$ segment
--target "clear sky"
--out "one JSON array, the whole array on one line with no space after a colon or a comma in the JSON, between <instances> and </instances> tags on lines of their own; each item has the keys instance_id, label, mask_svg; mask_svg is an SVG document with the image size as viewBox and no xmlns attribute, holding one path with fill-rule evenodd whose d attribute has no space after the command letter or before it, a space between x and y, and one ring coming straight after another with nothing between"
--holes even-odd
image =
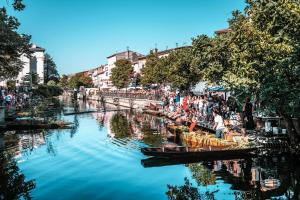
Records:
<instances>
[{"instance_id":1,"label":"clear sky","mask_svg":"<svg viewBox=\"0 0 300 200\"><path fill-rule=\"evenodd\" d=\"M159 50L163 50L175 47L177 42L179 46L186 44L191 44L191 38L201 34L213 35L215 30L222 29L227 27L227 21L230 17L232 11L237 9L243 10L245 5L244 0L24 0L27 9L19 13L13 12L11 8L8 8L10 14L17 16L21 23L20 32L32 35L32 42L46 49L49 54L53 57L58 67L60 74L68 74L92 68L106 63L106 57L117 52L126 50L127 45L132 50L143 54L147 54L151 48L154 48L156 43ZM4 0L0 0L0 5L7 5Z\"/></svg>"}]
</instances>

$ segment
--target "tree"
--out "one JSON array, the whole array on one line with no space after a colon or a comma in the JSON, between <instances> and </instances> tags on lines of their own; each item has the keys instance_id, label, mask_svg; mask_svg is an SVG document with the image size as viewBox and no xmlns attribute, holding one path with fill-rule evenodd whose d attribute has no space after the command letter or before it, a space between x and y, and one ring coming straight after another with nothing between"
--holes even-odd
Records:
<instances>
[{"instance_id":1,"label":"tree","mask_svg":"<svg viewBox=\"0 0 300 200\"><path fill-rule=\"evenodd\" d=\"M62 88L64 88L64 89L68 87L68 78L69 80L68 76L64 75L62 75L59 81L58 85Z\"/></svg>"},{"instance_id":2,"label":"tree","mask_svg":"<svg viewBox=\"0 0 300 200\"><path fill-rule=\"evenodd\" d=\"M292 142L295 142L296 131L291 118L298 117L299 124L300 96L300 32L300 2L297 0L271 0L267 1L255 0L249 0L244 13L237 11L233 11L233 17L229 21L231 32L223 35L217 36L209 41L208 49L203 52L203 57L197 57L198 61L193 61L200 69L204 79L214 83L220 83L237 95L241 96L252 95L260 102L263 109L272 111L278 113L285 119ZM193 41L193 46L197 49L198 42L206 43L203 38L197 42Z\"/></svg>"},{"instance_id":3,"label":"tree","mask_svg":"<svg viewBox=\"0 0 300 200\"><path fill-rule=\"evenodd\" d=\"M30 42L31 36L23 34L19 34L17 31L20 24L16 18L11 16L8 16L5 7L0 8L0 36L1 40L0 45L0 78L3 79L12 78L16 77L23 66L23 64L20 58L22 54L23 55L29 57L30 57L30 46L31 48ZM15 0L13 5L15 9L20 10L24 9L24 5L23 5L21 0Z\"/></svg>"},{"instance_id":4,"label":"tree","mask_svg":"<svg viewBox=\"0 0 300 200\"><path fill-rule=\"evenodd\" d=\"M142 76L143 74L141 81L143 85L156 84L162 84L166 82L167 68L165 64L165 61L167 61L163 58L159 58L156 52L151 51L149 55L146 57L146 61L145 66L142 70Z\"/></svg>"},{"instance_id":5,"label":"tree","mask_svg":"<svg viewBox=\"0 0 300 200\"><path fill-rule=\"evenodd\" d=\"M16 88L16 81L14 80L8 80L6 84L9 91L10 90L15 90Z\"/></svg>"},{"instance_id":6,"label":"tree","mask_svg":"<svg viewBox=\"0 0 300 200\"><path fill-rule=\"evenodd\" d=\"M40 80L40 78L37 73L27 73L22 79L22 80L24 84L24 85L29 86L35 86L39 84Z\"/></svg>"},{"instance_id":7,"label":"tree","mask_svg":"<svg viewBox=\"0 0 300 200\"><path fill-rule=\"evenodd\" d=\"M116 67L115 67L110 71L112 71L111 78L113 85L119 89L126 87L128 87L130 79L133 73L133 69L132 64L129 60L124 59L120 59L115 62Z\"/></svg>"},{"instance_id":8,"label":"tree","mask_svg":"<svg viewBox=\"0 0 300 200\"><path fill-rule=\"evenodd\" d=\"M179 49L170 53L169 56L165 58L165 64L167 67L167 80L169 84L170 84L172 88L178 89L181 91L186 91L190 89L198 83L200 79L199 74L200 73L199 68L194 65L192 65L192 60L193 58L192 49L188 47L183 49Z\"/></svg>"},{"instance_id":9,"label":"tree","mask_svg":"<svg viewBox=\"0 0 300 200\"><path fill-rule=\"evenodd\" d=\"M56 86L56 82L52 80L51 80L47 82L47 86Z\"/></svg>"},{"instance_id":10,"label":"tree","mask_svg":"<svg viewBox=\"0 0 300 200\"><path fill-rule=\"evenodd\" d=\"M83 73L78 73L80 74L77 74L73 76L71 76L68 82L68 87L70 88L74 88L78 89L81 86L88 87L86 88L93 87L93 82L91 78L92 77L87 76Z\"/></svg>"},{"instance_id":11,"label":"tree","mask_svg":"<svg viewBox=\"0 0 300 200\"><path fill-rule=\"evenodd\" d=\"M46 84L49 80L52 80L58 82L59 78L59 74L57 70L57 67L52 57L47 53L45 54L44 65L44 76Z\"/></svg>"}]
</instances>

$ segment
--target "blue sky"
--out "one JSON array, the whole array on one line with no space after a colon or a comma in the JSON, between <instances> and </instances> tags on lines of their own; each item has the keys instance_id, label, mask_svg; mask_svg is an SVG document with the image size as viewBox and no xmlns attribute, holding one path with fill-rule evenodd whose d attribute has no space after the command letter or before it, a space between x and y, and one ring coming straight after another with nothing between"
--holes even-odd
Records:
<instances>
[{"instance_id":1,"label":"blue sky","mask_svg":"<svg viewBox=\"0 0 300 200\"><path fill-rule=\"evenodd\" d=\"M11 7L8 8L10 14L16 15L21 23L20 32L32 35L32 42L45 48L49 54L53 57L58 67L60 74L68 74L92 68L106 63L106 57L117 52L126 50L127 45L132 50L145 54L157 44L158 49L163 50L175 47L177 42L180 45L191 43L191 38L201 34L213 35L215 30L221 29L227 27L227 21L230 17L232 11L237 9L243 10L245 5L244 0L24 0L27 8L18 14L12 11ZM7 4L2 0L0 5Z\"/></svg>"}]
</instances>

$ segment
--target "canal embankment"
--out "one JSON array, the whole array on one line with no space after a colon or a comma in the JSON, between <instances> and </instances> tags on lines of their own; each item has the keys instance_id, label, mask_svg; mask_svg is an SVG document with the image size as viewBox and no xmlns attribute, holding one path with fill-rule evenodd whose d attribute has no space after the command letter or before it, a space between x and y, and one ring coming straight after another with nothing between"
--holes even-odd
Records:
<instances>
[{"instance_id":1,"label":"canal embankment","mask_svg":"<svg viewBox=\"0 0 300 200\"><path fill-rule=\"evenodd\" d=\"M124 97L120 97L116 96L117 97L107 96L103 96L104 98L105 103L117 105L123 107L129 108L140 109L145 108L143 107L148 106L151 104L155 105L163 103L161 101L145 99L129 98ZM101 101L101 96L96 96L96 95L94 96L86 96L87 100L90 100Z\"/></svg>"}]
</instances>

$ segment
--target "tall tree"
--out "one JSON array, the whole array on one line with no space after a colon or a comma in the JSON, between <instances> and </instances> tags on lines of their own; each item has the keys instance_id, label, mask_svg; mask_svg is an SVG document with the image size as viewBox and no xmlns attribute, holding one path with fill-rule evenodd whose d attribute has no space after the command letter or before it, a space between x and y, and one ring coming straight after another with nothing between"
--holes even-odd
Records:
<instances>
[{"instance_id":1,"label":"tall tree","mask_svg":"<svg viewBox=\"0 0 300 200\"><path fill-rule=\"evenodd\" d=\"M21 60L21 55L29 57L30 55L30 42L31 36L23 34L19 34L17 31L20 24L16 18L11 16L8 16L5 7L1 7L0 10L0 36L1 40L0 45L0 79L14 78L19 72L23 68L23 64ZM13 3L13 7L18 11L22 10L26 7L22 2L22 0L16 0Z\"/></svg>"},{"instance_id":2,"label":"tall tree","mask_svg":"<svg viewBox=\"0 0 300 200\"><path fill-rule=\"evenodd\" d=\"M178 89L181 91L187 91L192 87L193 87L198 83L200 79L199 77L200 69L192 65L193 53L192 55L192 50L190 47L186 47L188 48L179 49L170 53L168 57L164 58L166 59L165 65L167 66L167 76L168 83L172 86L170 87Z\"/></svg>"},{"instance_id":3,"label":"tall tree","mask_svg":"<svg viewBox=\"0 0 300 200\"><path fill-rule=\"evenodd\" d=\"M114 86L118 88L119 89L126 87L128 87L130 80L130 78L133 74L133 70L132 63L128 60L124 59L120 59L115 62L116 67L115 67L112 69L111 80Z\"/></svg>"},{"instance_id":4,"label":"tall tree","mask_svg":"<svg viewBox=\"0 0 300 200\"><path fill-rule=\"evenodd\" d=\"M145 66L142 70L142 75L143 73L142 79L141 81L143 85L154 84L162 84L166 82L167 68L165 61L167 61L163 58L159 58L156 52L151 51L149 55L146 57L146 61Z\"/></svg>"},{"instance_id":5,"label":"tall tree","mask_svg":"<svg viewBox=\"0 0 300 200\"><path fill-rule=\"evenodd\" d=\"M69 80L68 76L67 76L63 74L60 78L58 85L62 88L65 88L63 89L68 88L68 78Z\"/></svg>"},{"instance_id":6,"label":"tall tree","mask_svg":"<svg viewBox=\"0 0 300 200\"><path fill-rule=\"evenodd\" d=\"M288 125L289 133L293 142L295 142L295 128L291 119L293 117L298 117L299 124L300 104L300 20L300 2L297 0L248 0L245 12L233 11L233 17L229 21L231 32L227 34L215 37L211 41L206 56L197 60L206 64L206 69L202 70L208 75L204 76L208 81L222 83L223 85L237 94L244 95L253 95L260 101L263 109L277 112L284 118ZM220 49L222 53L214 54L219 51ZM215 69L217 65L218 70Z\"/></svg>"},{"instance_id":7,"label":"tall tree","mask_svg":"<svg viewBox=\"0 0 300 200\"><path fill-rule=\"evenodd\" d=\"M47 53L45 54L44 63L44 74L45 82L46 84L49 80L53 80L57 82L58 82L59 78L59 74L57 70L57 67L52 57Z\"/></svg>"},{"instance_id":8,"label":"tall tree","mask_svg":"<svg viewBox=\"0 0 300 200\"><path fill-rule=\"evenodd\" d=\"M73 76L71 76L68 82L68 87L70 88L74 88L78 89L81 86L88 87L86 88L93 87L93 82L91 78L92 77L87 76L83 73L78 73L80 74L77 74Z\"/></svg>"}]
</instances>

